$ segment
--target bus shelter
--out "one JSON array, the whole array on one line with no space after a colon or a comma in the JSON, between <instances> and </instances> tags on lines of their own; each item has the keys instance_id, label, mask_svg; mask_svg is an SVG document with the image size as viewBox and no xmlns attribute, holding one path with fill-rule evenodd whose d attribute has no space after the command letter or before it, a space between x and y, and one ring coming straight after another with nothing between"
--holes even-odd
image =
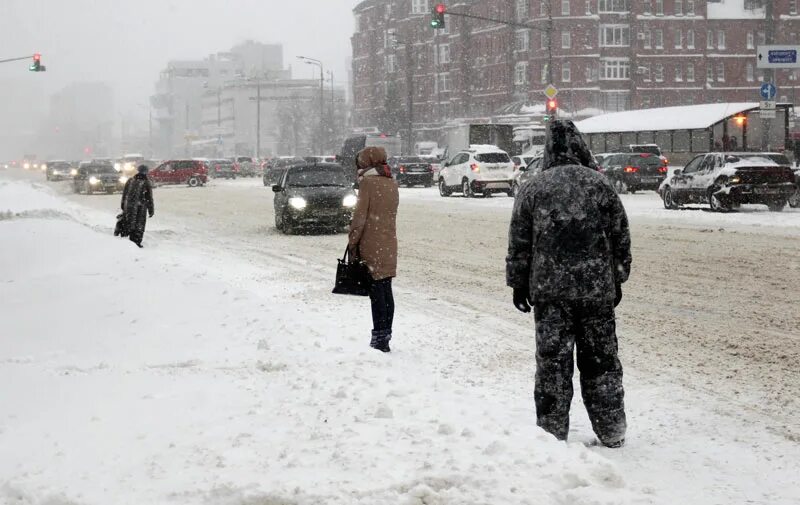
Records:
<instances>
[{"instance_id":1,"label":"bus shelter","mask_svg":"<svg viewBox=\"0 0 800 505\"><path fill-rule=\"evenodd\" d=\"M634 144L657 144L668 157L676 162L685 161L697 154L712 151L744 151L753 150L784 151L789 144L792 104L776 104L775 119L761 119L760 103L720 103L645 109L604 114L576 122L576 126L584 135L594 153L621 151Z\"/></svg>"}]
</instances>

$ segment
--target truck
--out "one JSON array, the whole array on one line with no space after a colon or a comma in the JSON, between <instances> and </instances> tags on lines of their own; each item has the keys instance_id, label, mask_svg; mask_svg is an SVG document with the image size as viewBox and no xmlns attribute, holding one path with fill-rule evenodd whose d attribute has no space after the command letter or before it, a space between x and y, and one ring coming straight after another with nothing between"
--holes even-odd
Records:
<instances>
[{"instance_id":1,"label":"truck","mask_svg":"<svg viewBox=\"0 0 800 505\"><path fill-rule=\"evenodd\" d=\"M510 124L466 124L450 125L443 128L443 135L447 149L447 157L452 157L460 151L467 149L472 145L494 145L511 155L518 154L514 141L514 125Z\"/></svg>"}]
</instances>

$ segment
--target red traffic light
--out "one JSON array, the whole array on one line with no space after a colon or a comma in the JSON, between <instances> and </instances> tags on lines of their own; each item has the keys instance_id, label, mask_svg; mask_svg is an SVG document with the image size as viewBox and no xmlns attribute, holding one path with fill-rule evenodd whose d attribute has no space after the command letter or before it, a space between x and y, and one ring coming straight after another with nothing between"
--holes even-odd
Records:
<instances>
[{"instance_id":1,"label":"red traffic light","mask_svg":"<svg viewBox=\"0 0 800 505\"><path fill-rule=\"evenodd\" d=\"M558 107L557 101L554 99L549 99L547 103L547 107L548 111L556 110Z\"/></svg>"},{"instance_id":2,"label":"red traffic light","mask_svg":"<svg viewBox=\"0 0 800 505\"><path fill-rule=\"evenodd\" d=\"M444 14L446 11L446 6L443 4L437 4L435 8L435 11L439 14Z\"/></svg>"},{"instance_id":3,"label":"red traffic light","mask_svg":"<svg viewBox=\"0 0 800 505\"><path fill-rule=\"evenodd\" d=\"M34 61L39 62L41 59L41 54L39 53L35 53L33 56Z\"/></svg>"}]
</instances>

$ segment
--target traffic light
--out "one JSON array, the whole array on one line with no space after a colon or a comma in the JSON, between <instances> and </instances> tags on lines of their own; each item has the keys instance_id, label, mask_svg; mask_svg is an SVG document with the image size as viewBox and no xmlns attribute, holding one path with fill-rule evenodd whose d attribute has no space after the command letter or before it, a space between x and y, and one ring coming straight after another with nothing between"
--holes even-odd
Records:
<instances>
[{"instance_id":1,"label":"traffic light","mask_svg":"<svg viewBox=\"0 0 800 505\"><path fill-rule=\"evenodd\" d=\"M546 114L543 120L548 121L556 119L557 114L558 110L558 101L554 98L552 99L548 99L546 103Z\"/></svg>"},{"instance_id":2,"label":"traffic light","mask_svg":"<svg viewBox=\"0 0 800 505\"><path fill-rule=\"evenodd\" d=\"M445 20L446 6L440 3L434 6L432 14L431 27L435 29L445 29Z\"/></svg>"},{"instance_id":3,"label":"traffic light","mask_svg":"<svg viewBox=\"0 0 800 505\"><path fill-rule=\"evenodd\" d=\"M33 56L33 62L29 69L30 71L35 72L42 72L46 71L46 67L41 64L41 54L36 52Z\"/></svg>"}]
</instances>

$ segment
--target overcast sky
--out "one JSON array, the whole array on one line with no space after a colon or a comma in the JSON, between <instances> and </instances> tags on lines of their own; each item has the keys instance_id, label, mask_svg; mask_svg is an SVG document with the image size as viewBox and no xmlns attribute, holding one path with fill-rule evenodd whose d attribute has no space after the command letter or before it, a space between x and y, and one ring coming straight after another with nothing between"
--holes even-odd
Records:
<instances>
[{"instance_id":1,"label":"overcast sky","mask_svg":"<svg viewBox=\"0 0 800 505\"><path fill-rule=\"evenodd\" d=\"M295 55L304 55L321 59L334 70L336 81L346 81L346 58L351 54L350 41L353 25L352 8L361 0L4 0L0 0L0 59L41 52L43 63L49 68L46 74L27 73L27 62L0 64L0 82L8 79L40 82L48 94L73 81L102 80L113 85L119 108L128 114L139 103L146 104L159 72L170 59L200 59L209 54L227 50L237 43L250 39L262 42L284 44L284 64L293 66L295 77L311 77L315 67L296 64Z\"/></svg>"}]
</instances>

